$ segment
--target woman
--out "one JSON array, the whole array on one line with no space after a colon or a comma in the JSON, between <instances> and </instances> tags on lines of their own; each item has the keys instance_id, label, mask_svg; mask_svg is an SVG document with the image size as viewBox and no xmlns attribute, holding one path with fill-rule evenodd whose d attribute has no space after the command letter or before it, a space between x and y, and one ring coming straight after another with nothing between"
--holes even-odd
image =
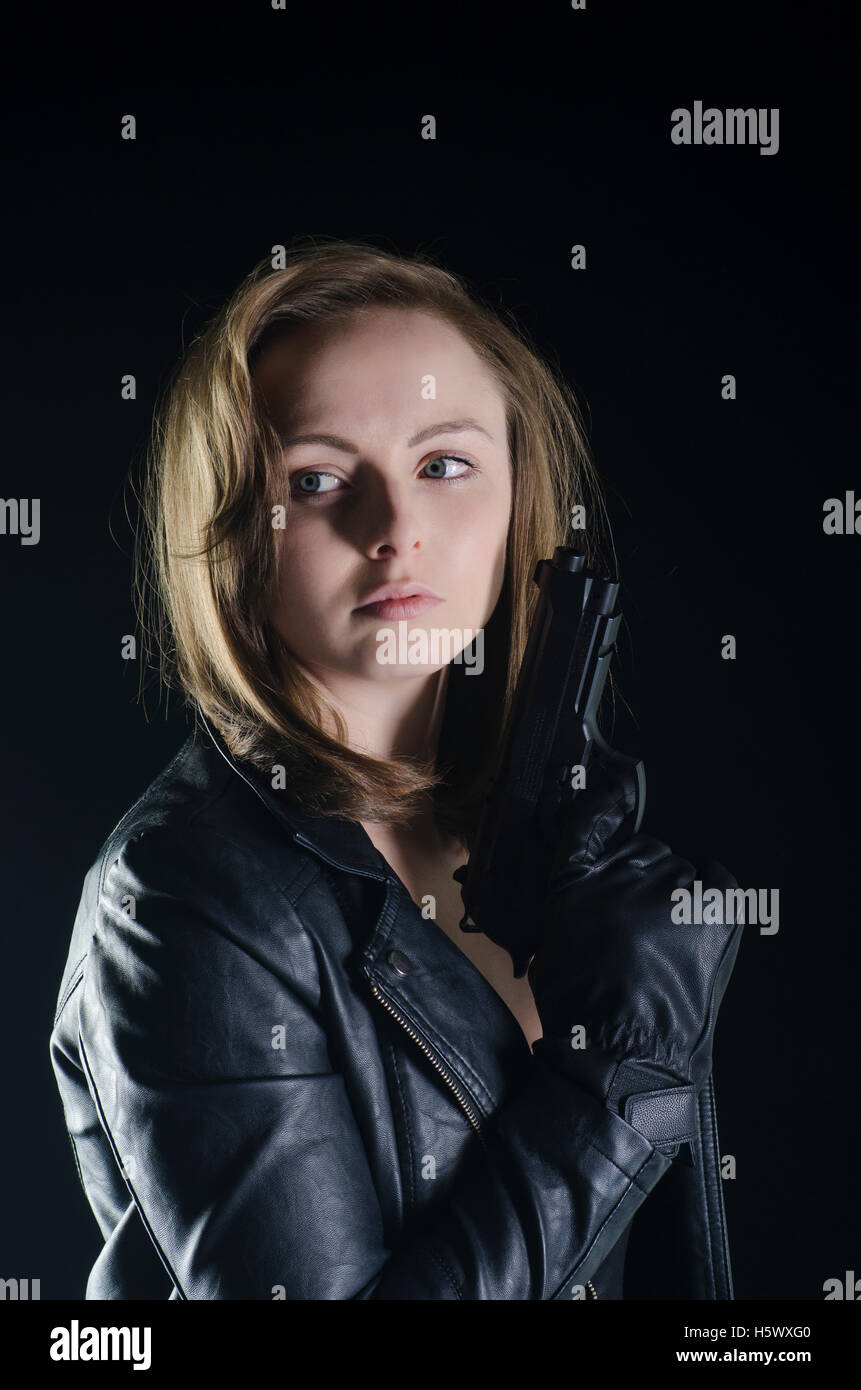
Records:
<instances>
[{"instance_id":1,"label":"woman","mask_svg":"<svg viewBox=\"0 0 861 1390\"><path fill-rule=\"evenodd\" d=\"M515 980L509 955L486 934L459 931L462 903L452 872L466 861L482 796L510 703L537 593L530 576L563 538L573 504L587 506L587 557L596 558L598 501L574 398L522 339L442 268L355 243L293 247L283 268L258 267L187 353L158 420L143 513L148 524L139 553L142 618L196 716L194 733L110 835L86 877L51 1037L51 1054L81 1179L106 1243L87 1282L87 1298L268 1299L488 1299L619 1298L632 1216L668 1169L679 1171L679 1207L685 1203L684 1144L700 1166L693 1116L710 1069L713 1022L737 949L737 931L665 932L671 889L693 879L694 868L630 828L631 791L598 768L562 826L541 944L526 976ZM714 1233L691 1226L672 1268L688 1272L681 1296L715 1296ZM576 1024L586 1025L586 1048L571 1043Z\"/></svg>"}]
</instances>

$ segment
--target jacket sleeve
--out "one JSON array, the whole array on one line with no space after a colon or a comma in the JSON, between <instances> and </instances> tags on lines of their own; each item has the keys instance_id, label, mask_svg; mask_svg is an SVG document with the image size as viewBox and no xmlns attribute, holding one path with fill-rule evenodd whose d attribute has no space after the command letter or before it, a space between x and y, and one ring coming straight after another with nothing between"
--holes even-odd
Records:
<instances>
[{"instance_id":1,"label":"jacket sleeve","mask_svg":"<svg viewBox=\"0 0 861 1390\"><path fill-rule=\"evenodd\" d=\"M186 826L181 835L155 830L127 843L106 872L79 1003L79 1052L99 1118L138 1211L181 1299L548 1299L573 1296L598 1268L670 1161L640 1134L536 1056L532 1078L485 1123L482 1154L462 1172L428 1227L393 1251L386 1246L380 1204L344 1079L331 1065L313 941L279 886L254 884L258 863L239 847L200 828ZM254 949L254 913L279 914L279 968Z\"/></svg>"}]
</instances>

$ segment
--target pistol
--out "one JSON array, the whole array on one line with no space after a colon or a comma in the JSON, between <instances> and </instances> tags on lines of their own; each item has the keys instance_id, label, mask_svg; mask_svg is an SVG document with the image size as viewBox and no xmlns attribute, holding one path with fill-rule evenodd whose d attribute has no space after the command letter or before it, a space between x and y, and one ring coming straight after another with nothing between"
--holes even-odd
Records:
<instances>
[{"instance_id":1,"label":"pistol","mask_svg":"<svg viewBox=\"0 0 861 1390\"><path fill-rule=\"evenodd\" d=\"M584 556L571 546L556 546L552 559L539 561L533 577L541 592L519 672L510 715L485 794L468 863L455 871L465 911L459 925L466 932L482 931L511 954L515 977L522 978L539 944L539 925L558 836L559 814L578 797L597 749L605 763L616 763L633 772L636 786L635 831L639 829L645 807L645 769L642 761L614 751L603 738L595 723L623 615L615 611L620 584L587 569Z\"/></svg>"}]
</instances>

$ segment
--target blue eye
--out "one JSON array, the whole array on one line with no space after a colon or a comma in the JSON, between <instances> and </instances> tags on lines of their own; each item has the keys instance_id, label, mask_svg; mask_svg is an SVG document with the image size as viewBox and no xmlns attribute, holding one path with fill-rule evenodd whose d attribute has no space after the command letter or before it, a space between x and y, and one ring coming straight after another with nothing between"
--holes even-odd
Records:
<instances>
[{"instance_id":1,"label":"blue eye","mask_svg":"<svg viewBox=\"0 0 861 1390\"><path fill-rule=\"evenodd\" d=\"M343 480L335 475L322 470L305 470L293 476L291 483L291 494L295 497L309 498L339 491ZM462 465L463 472L452 475L445 472L438 472L429 476L433 481L455 482L460 481L468 471L475 471L475 466L462 457L451 454L440 454L430 459L423 467L423 471L438 464L444 468L449 461ZM333 486L322 486L322 479L330 479Z\"/></svg>"},{"instance_id":2,"label":"blue eye","mask_svg":"<svg viewBox=\"0 0 861 1390\"><path fill-rule=\"evenodd\" d=\"M294 483L299 495L306 496L318 495L322 492L330 492L337 489L331 488L325 488L314 484L315 479L329 478L336 482L342 481L334 475L318 470L307 470L295 476Z\"/></svg>"},{"instance_id":3,"label":"blue eye","mask_svg":"<svg viewBox=\"0 0 861 1390\"><path fill-rule=\"evenodd\" d=\"M437 474L433 475L437 480L444 481L454 481L458 480L464 476L466 471L475 468L467 460L455 455L445 454L440 454L429 460L423 467L428 468L436 464L444 464L448 461L453 461L463 465L465 472L461 473L455 475Z\"/></svg>"}]
</instances>

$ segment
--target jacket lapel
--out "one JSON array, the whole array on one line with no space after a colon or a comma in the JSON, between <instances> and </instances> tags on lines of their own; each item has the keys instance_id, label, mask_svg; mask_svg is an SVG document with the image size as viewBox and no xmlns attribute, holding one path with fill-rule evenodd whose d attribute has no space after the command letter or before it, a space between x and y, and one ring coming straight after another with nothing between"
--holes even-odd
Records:
<instances>
[{"instance_id":1,"label":"jacket lapel","mask_svg":"<svg viewBox=\"0 0 861 1390\"><path fill-rule=\"evenodd\" d=\"M492 1114L532 1056L518 1021L483 975L432 919L426 919L391 866L387 863L358 822L336 817L310 816L273 788L255 768L237 762L200 710L199 715L210 741L230 766L254 791L294 841L342 872L373 878L386 885L385 903L370 930L362 958L362 973L383 996L394 1013L400 1014L446 1071L450 1072L484 1118Z\"/></svg>"},{"instance_id":2,"label":"jacket lapel","mask_svg":"<svg viewBox=\"0 0 861 1390\"><path fill-rule=\"evenodd\" d=\"M389 896L364 954L362 971L395 1009L401 1013L467 1093L485 1119L500 1105L510 1085L532 1056L518 1021L497 993L471 961L432 919L425 919L399 879L394 875Z\"/></svg>"}]
</instances>

